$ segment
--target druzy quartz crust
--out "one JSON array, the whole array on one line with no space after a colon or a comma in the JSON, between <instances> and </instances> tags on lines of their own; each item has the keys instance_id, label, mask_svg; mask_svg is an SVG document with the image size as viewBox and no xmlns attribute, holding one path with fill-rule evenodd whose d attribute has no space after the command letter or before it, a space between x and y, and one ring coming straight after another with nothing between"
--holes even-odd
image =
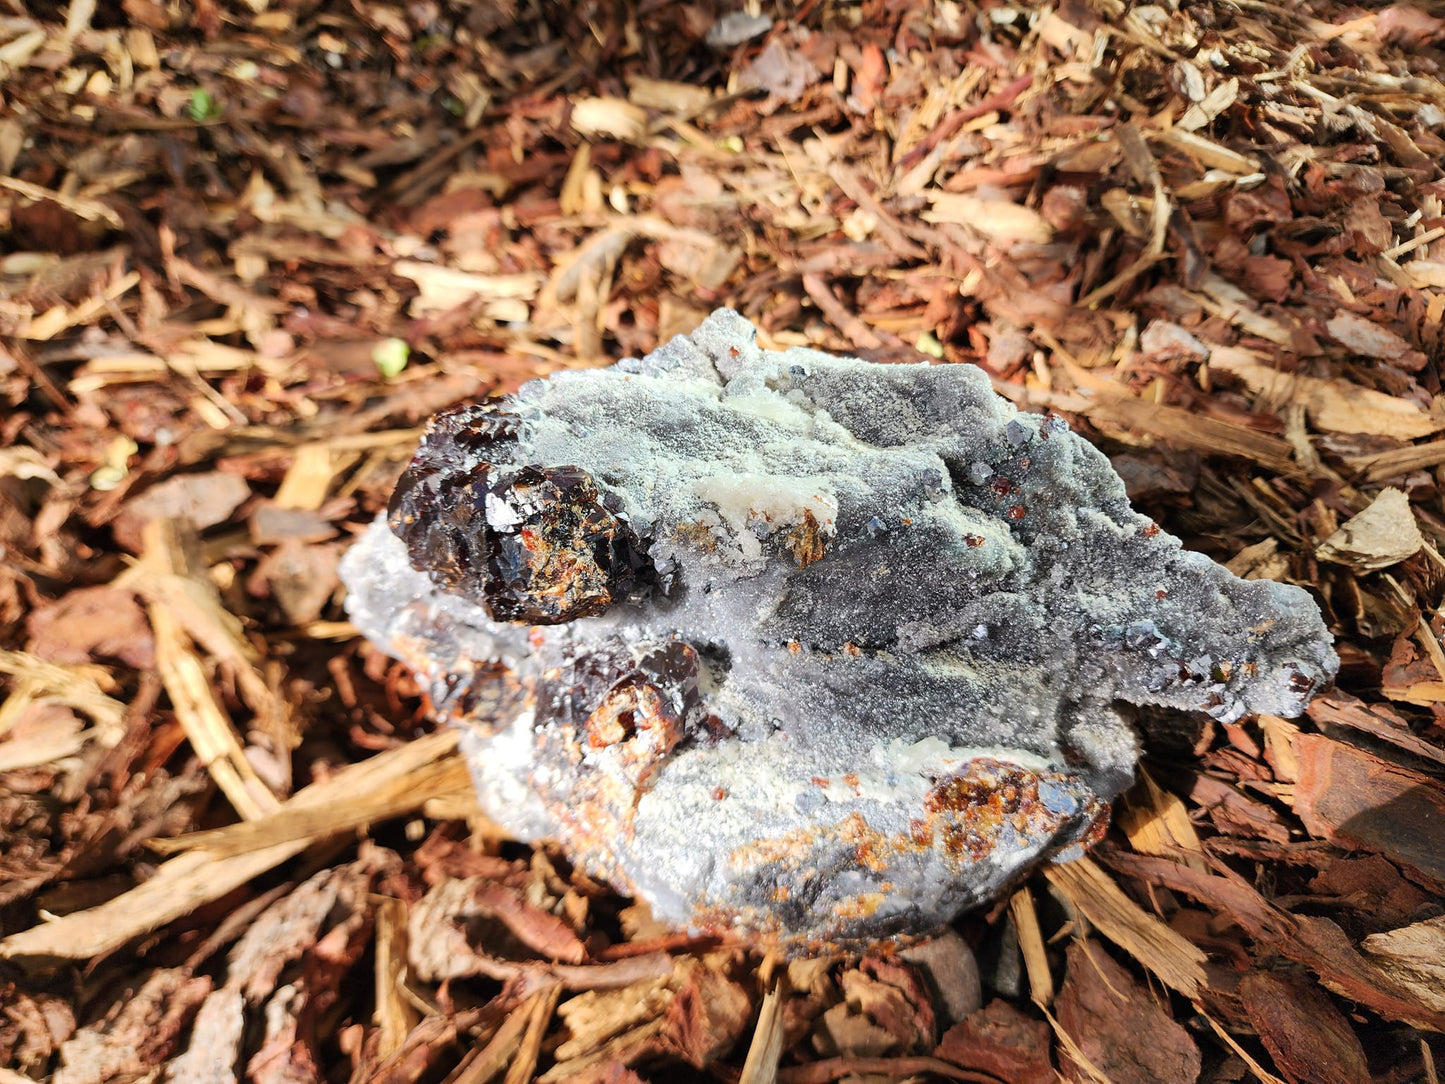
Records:
<instances>
[{"instance_id":1,"label":"druzy quartz crust","mask_svg":"<svg viewBox=\"0 0 1445 1084\"><path fill-rule=\"evenodd\" d=\"M698 931L735 930L792 951L926 933L1005 890L1038 861L1075 855L1103 830L1109 801L1131 782L1138 747L1126 714L1134 704L1203 711L1228 722L1255 711L1293 717L1338 669L1330 638L1308 593L1291 585L1238 579L1132 510L1107 459L1055 416L1018 413L972 365L883 365L801 349L764 351L744 317L719 309L692 334L606 369L556 373L504 398L463 407L434 418L389 505L344 560L349 613L364 635L415 669L438 716L458 726L484 812L523 840L555 839L588 872L648 901L657 918Z\"/></svg>"}]
</instances>

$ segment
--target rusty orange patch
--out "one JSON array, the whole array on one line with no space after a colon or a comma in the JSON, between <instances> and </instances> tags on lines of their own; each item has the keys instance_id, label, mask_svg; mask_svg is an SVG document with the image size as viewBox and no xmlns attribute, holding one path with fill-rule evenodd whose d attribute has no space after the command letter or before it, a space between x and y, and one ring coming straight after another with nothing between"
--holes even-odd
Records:
<instances>
[{"instance_id":1,"label":"rusty orange patch","mask_svg":"<svg viewBox=\"0 0 1445 1084\"><path fill-rule=\"evenodd\" d=\"M647 683L637 682L614 687L591 714L585 724L588 745L596 751L621 746L621 766L625 775L641 789L649 787L659 767L683 736L683 724L658 688Z\"/></svg>"},{"instance_id":2,"label":"rusty orange patch","mask_svg":"<svg viewBox=\"0 0 1445 1084\"><path fill-rule=\"evenodd\" d=\"M799 567L805 567L821 559L825 555L827 541L817 520L810 510L804 509L803 521L784 534L782 542L784 547Z\"/></svg>"},{"instance_id":3,"label":"rusty orange patch","mask_svg":"<svg viewBox=\"0 0 1445 1084\"><path fill-rule=\"evenodd\" d=\"M1071 819L1080 815L1095 817L1100 803L1092 799L1073 814L1050 809L1040 798L1040 784L1048 781L1066 790L1073 790L1069 777L1056 773L1041 773L1004 761L982 758L970 762L964 772L939 782L924 801L928 827L942 836L942 847L947 857L959 865L981 862L991 854L1002 833L1010 829L1021 837L1043 839L1061 830Z\"/></svg>"}]
</instances>

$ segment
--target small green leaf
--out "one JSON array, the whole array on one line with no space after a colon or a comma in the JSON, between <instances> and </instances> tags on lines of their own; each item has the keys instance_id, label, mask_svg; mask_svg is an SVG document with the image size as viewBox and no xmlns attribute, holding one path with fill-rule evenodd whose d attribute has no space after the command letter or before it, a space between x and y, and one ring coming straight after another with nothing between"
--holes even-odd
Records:
<instances>
[{"instance_id":1,"label":"small green leaf","mask_svg":"<svg viewBox=\"0 0 1445 1084\"><path fill-rule=\"evenodd\" d=\"M372 353L372 358L382 376L390 380L400 374L408 366L410 347L404 340L394 337L387 339L376 345Z\"/></svg>"},{"instance_id":2,"label":"small green leaf","mask_svg":"<svg viewBox=\"0 0 1445 1084\"><path fill-rule=\"evenodd\" d=\"M211 120L220 115L222 108L220 104L208 90L197 86L192 92L187 107L187 111L192 120L201 123Z\"/></svg>"},{"instance_id":3,"label":"small green leaf","mask_svg":"<svg viewBox=\"0 0 1445 1084\"><path fill-rule=\"evenodd\" d=\"M932 332L923 332L915 342L915 349L922 353L937 359L942 359L945 353L944 346Z\"/></svg>"},{"instance_id":4,"label":"small green leaf","mask_svg":"<svg viewBox=\"0 0 1445 1084\"><path fill-rule=\"evenodd\" d=\"M89 481L91 488L100 492L108 492L115 489L127 475L126 468L109 465L103 465L91 473Z\"/></svg>"}]
</instances>

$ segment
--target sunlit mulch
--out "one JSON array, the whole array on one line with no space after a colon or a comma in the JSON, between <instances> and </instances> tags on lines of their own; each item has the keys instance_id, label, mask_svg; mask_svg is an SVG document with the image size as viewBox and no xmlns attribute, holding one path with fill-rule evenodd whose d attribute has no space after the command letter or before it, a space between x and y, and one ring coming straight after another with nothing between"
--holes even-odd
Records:
<instances>
[{"instance_id":1,"label":"sunlit mulch","mask_svg":"<svg viewBox=\"0 0 1445 1084\"><path fill-rule=\"evenodd\" d=\"M1440 76L1445 23L1415 8L1211 0L1187 6L802 0L755 17L688 0L591 2L72 2L8 7L0 28L0 599L0 1081L425 1081L852 1080L1097 1081L1433 1081L1445 1047L1445 653L1442 648L1445 290L1445 86ZM1237 572L1311 587L1338 635L1342 675L1303 720L1144 718L1146 769L1093 858L1042 873L991 912L961 918L941 971L961 979L978 956L984 1004L938 999L918 966L893 956L787 962L672 934L550 853L498 839L472 802L450 733L433 732L406 672L357 641L339 606L336 560L387 496L428 414L552 370L641 354L725 303L761 325L766 343L982 365L1022 407L1058 410L1109 451L1142 511Z\"/></svg>"}]
</instances>

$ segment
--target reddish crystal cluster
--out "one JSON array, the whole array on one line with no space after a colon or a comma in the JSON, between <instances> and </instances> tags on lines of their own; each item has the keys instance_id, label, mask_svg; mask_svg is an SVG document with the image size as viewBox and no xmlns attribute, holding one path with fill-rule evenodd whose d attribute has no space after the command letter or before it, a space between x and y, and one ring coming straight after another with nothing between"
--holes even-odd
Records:
<instances>
[{"instance_id":1,"label":"reddish crystal cluster","mask_svg":"<svg viewBox=\"0 0 1445 1084\"><path fill-rule=\"evenodd\" d=\"M416 455L391 496L388 525L405 543L413 568L427 573L440 588L482 605L494 620L549 625L597 615L646 586L652 567L640 542L619 515L622 505L614 495L600 493L589 473L577 466L508 466L522 421L499 400L466 406L437 416L429 426Z\"/></svg>"}]
</instances>

